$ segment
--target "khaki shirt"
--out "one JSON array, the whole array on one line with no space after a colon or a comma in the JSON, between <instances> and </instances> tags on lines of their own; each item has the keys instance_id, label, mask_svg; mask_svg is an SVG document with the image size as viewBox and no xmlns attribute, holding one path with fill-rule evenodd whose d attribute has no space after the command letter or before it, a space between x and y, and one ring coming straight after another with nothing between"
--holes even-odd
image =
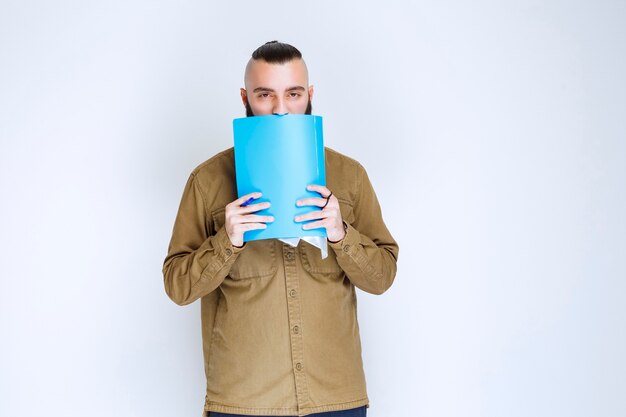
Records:
<instances>
[{"instance_id":1,"label":"khaki shirt","mask_svg":"<svg viewBox=\"0 0 626 417\"><path fill-rule=\"evenodd\" d=\"M174 303L184 305L201 298L203 348L207 385L204 412L213 411L236 414L302 416L313 413L341 410L369 405L362 362L355 287L373 294L381 294L390 287L395 277L398 246L384 224L378 201L365 171L359 163L330 149L325 150L327 186L338 199L343 220L348 225L345 239L335 244L329 243L328 257L323 260L318 249L303 241L295 248L274 239L247 242L243 248L233 247L223 227L225 206L237 198L233 148L218 154L195 169L186 184L163 269L165 290Z\"/></svg>"}]
</instances>

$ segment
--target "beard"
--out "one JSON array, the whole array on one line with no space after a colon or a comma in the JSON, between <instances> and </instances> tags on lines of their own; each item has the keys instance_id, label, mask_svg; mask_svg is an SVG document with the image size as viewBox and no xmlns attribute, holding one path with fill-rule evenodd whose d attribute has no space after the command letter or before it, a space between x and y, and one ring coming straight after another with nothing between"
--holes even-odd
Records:
<instances>
[{"instance_id":1,"label":"beard","mask_svg":"<svg viewBox=\"0 0 626 417\"><path fill-rule=\"evenodd\" d=\"M247 102L246 105L246 117L250 117L255 116L249 104L249 102ZM309 115L313 114L312 113L312 104L310 98L308 101L307 107L304 114Z\"/></svg>"}]
</instances>

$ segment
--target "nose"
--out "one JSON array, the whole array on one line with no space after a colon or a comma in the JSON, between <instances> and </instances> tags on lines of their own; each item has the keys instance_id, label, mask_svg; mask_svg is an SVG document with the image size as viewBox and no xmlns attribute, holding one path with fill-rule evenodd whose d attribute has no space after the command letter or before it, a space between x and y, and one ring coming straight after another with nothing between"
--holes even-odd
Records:
<instances>
[{"instance_id":1,"label":"nose","mask_svg":"<svg viewBox=\"0 0 626 417\"><path fill-rule=\"evenodd\" d=\"M275 115L283 115L288 114L288 112L284 98L280 97L278 97L275 102L274 105L272 113Z\"/></svg>"}]
</instances>

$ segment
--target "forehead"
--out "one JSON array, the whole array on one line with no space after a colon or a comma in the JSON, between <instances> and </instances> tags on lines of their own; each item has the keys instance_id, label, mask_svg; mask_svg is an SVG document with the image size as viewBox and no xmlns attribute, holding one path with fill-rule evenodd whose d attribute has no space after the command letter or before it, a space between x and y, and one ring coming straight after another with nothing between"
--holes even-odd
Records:
<instances>
[{"instance_id":1,"label":"forehead","mask_svg":"<svg viewBox=\"0 0 626 417\"><path fill-rule=\"evenodd\" d=\"M265 87L274 89L289 88L295 86L301 86L306 88L308 85L308 74L306 66L302 59L296 59L281 64L271 63L261 60L253 60L251 59L246 68L245 80L246 89L253 89L259 87Z\"/></svg>"}]
</instances>

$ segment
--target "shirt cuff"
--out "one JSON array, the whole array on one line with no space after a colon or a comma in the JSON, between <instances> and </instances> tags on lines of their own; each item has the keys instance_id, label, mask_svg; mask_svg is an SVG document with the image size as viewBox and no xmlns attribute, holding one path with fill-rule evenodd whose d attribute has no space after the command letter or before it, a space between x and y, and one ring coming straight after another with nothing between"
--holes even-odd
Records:
<instances>
[{"instance_id":1,"label":"shirt cuff","mask_svg":"<svg viewBox=\"0 0 626 417\"><path fill-rule=\"evenodd\" d=\"M230 268L237 258L239 253L245 249L245 246L240 248L233 246L224 228L220 228L211 239L215 253L218 256L213 257L213 261L206 267L202 274L201 278L212 277L219 273L224 268Z\"/></svg>"},{"instance_id":2,"label":"shirt cuff","mask_svg":"<svg viewBox=\"0 0 626 417\"><path fill-rule=\"evenodd\" d=\"M347 256L353 257L356 253L357 249L360 244L360 233L349 224L346 223L347 227L346 229L346 233L343 239L339 241L334 243L329 241L328 245L334 250L337 257Z\"/></svg>"},{"instance_id":3,"label":"shirt cuff","mask_svg":"<svg viewBox=\"0 0 626 417\"><path fill-rule=\"evenodd\" d=\"M201 281L211 280L217 277L221 276L223 281L225 275L222 271L226 268L230 270L230 268L235 262L241 251L245 249L245 247L238 248L231 243L225 228L221 228L215 235L205 241L203 245L210 245L212 248L213 255L209 264L205 267L200 276L200 278L193 286L199 285Z\"/></svg>"}]
</instances>

